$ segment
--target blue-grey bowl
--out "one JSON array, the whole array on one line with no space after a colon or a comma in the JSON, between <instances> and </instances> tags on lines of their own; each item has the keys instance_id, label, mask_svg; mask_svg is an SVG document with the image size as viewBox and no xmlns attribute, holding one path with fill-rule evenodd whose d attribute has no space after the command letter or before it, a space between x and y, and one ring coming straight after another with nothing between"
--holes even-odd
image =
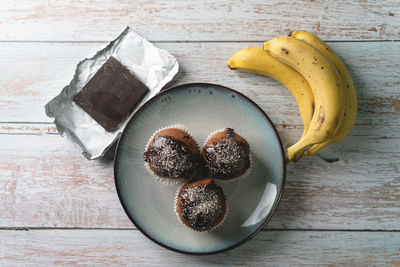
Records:
<instances>
[{"instance_id":1,"label":"blue-grey bowl","mask_svg":"<svg viewBox=\"0 0 400 267\"><path fill-rule=\"evenodd\" d=\"M283 191L286 170L285 155L280 139L272 123L263 110L247 97L229 88L215 84L201 83L195 83L177 86L163 91L147 102L133 115L122 134L116 150L114 168L115 182L119 198L125 211L135 226L146 236L158 244L177 252L201 255L222 252L241 245L253 237L267 224L277 207ZM252 168L248 177L231 182L215 181L223 190L227 198L229 211L223 224L215 230L208 232L196 232L181 224L175 212L174 201L179 185L167 185L159 181L145 168L143 155L147 142L154 132L161 128L175 124L183 124L201 147L209 134L217 129L232 128L248 141L252 155Z\"/></svg>"}]
</instances>

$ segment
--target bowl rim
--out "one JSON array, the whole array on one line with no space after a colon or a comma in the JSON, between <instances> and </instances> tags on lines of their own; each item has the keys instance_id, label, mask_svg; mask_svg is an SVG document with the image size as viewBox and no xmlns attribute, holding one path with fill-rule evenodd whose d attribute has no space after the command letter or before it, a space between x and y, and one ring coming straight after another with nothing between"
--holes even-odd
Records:
<instances>
[{"instance_id":1,"label":"bowl rim","mask_svg":"<svg viewBox=\"0 0 400 267\"><path fill-rule=\"evenodd\" d=\"M261 107L248 97L238 91L222 85L212 83L198 82L186 83L173 86L162 90L157 94L141 106L131 117L125 127L119 139L118 140L114 156L114 182L119 200L124 210L128 217L137 229L138 230L149 239L160 246L175 252L190 255L210 255L225 252L240 246L247 242L259 233L267 224L275 213L277 208L279 205L284 189L286 178L286 158L282 142L277 130L271 120ZM171 247L154 238L139 226L130 214L123 200L117 180L118 174L116 166L119 159L118 157L120 149L120 145L121 141L125 135L128 127L139 113L143 109L152 102L168 92L174 91L189 86L208 86L219 87L232 93L239 95L256 107L265 117L271 125L276 135L281 149L282 159L282 169L283 167L281 189L277 196L269 214L267 216L257 229L251 234L245 238L225 248L204 252L197 252L187 251Z\"/></svg>"}]
</instances>

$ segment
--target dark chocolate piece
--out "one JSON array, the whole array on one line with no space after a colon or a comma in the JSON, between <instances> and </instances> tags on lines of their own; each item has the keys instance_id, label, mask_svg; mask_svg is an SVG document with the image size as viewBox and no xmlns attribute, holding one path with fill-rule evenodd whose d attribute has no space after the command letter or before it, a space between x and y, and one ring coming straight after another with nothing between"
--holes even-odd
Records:
<instances>
[{"instance_id":1,"label":"dark chocolate piece","mask_svg":"<svg viewBox=\"0 0 400 267\"><path fill-rule=\"evenodd\" d=\"M226 208L225 197L222 189L209 179L210 183L196 185L196 182L190 184L183 187L180 191L178 197L178 203L179 207L178 210L180 216L187 222L188 226L201 231L207 230L215 226L221 222L225 214Z\"/></svg>"},{"instance_id":2,"label":"dark chocolate piece","mask_svg":"<svg viewBox=\"0 0 400 267\"><path fill-rule=\"evenodd\" d=\"M125 117L130 114L134 107L149 89L131 72L114 57L110 57L94 75L78 94L74 96L73 101L81 107L85 111L108 132L114 132L123 121Z\"/></svg>"},{"instance_id":3,"label":"dark chocolate piece","mask_svg":"<svg viewBox=\"0 0 400 267\"><path fill-rule=\"evenodd\" d=\"M151 145L144 154L144 160L149 163L150 167L155 171L157 175L167 178L188 178L193 172L196 166L196 160L189 148L186 144L172 137L168 136L160 136L156 135L153 139L153 141Z\"/></svg>"},{"instance_id":4,"label":"dark chocolate piece","mask_svg":"<svg viewBox=\"0 0 400 267\"><path fill-rule=\"evenodd\" d=\"M227 128L225 130L226 137L225 141L218 142L214 142L212 146L208 146L204 147L203 153L203 157L205 161L205 164L210 176L214 178L221 179L229 179L237 177L241 175L250 167L249 144L246 142L239 142L235 140L235 134L233 129Z\"/></svg>"}]
</instances>

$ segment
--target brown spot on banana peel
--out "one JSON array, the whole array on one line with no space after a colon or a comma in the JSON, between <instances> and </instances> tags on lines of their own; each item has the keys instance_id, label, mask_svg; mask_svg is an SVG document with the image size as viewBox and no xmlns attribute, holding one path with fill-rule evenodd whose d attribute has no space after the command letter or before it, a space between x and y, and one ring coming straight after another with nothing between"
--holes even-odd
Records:
<instances>
[{"instance_id":1,"label":"brown spot on banana peel","mask_svg":"<svg viewBox=\"0 0 400 267\"><path fill-rule=\"evenodd\" d=\"M325 107L321 106L320 105L319 110L317 121L319 122L318 129L317 127L316 131L319 131L322 126L323 123L325 119L325 115L324 108Z\"/></svg>"},{"instance_id":2,"label":"brown spot on banana peel","mask_svg":"<svg viewBox=\"0 0 400 267\"><path fill-rule=\"evenodd\" d=\"M319 127L318 125L317 131L319 131L322 126L323 122L324 124L325 118L325 112L323 115L319 114L318 119L320 122ZM335 120L334 118L335 124L335 125L339 125L338 124L341 118L339 117L341 116L336 116ZM333 132L328 130L327 129L326 134L329 136L331 136Z\"/></svg>"},{"instance_id":3,"label":"brown spot on banana peel","mask_svg":"<svg viewBox=\"0 0 400 267\"><path fill-rule=\"evenodd\" d=\"M285 160L288 162L295 162L299 160L304 154L304 152L310 148L314 145L314 144L314 143L307 146L301 150L297 151L297 153L296 153L291 161L287 159Z\"/></svg>"},{"instance_id":4,"label":"brown spot on banana peel","mask_svg":"<svg viewBox=\"0 0 400 267\"><path fill-rule=\"evenodd\" d=\"M291 162L295 162L299 160L303 155L305 150L301 150L297 152L291 161Z\"/></svg>"},{"instance_id":5,"label":"brown spot on banana peel","mask_svg":"<svg viewBox=\"0 0 400 267\"><path fill-rule=\"evenodd\" d=\"M319 131L322 126L323 123L325 119L325 118L324 114L322 117L319 117L320 123L317 129L315 130L318 131Z\"/></svg>"},{"instance_id":6,"label":"brown spot on banana peel","mask_svg":"<svg viewBox=\"0 0 400 267\"><path fill-rule=\"evenodd\" d=\"M282 47L281 49L287 56L289 53L289 51L285 48Z\"/></svg>"},{"instance_id":7,"label":"brown spot on banana peel","mask_svg":"<svg viewBox=\"0 0 400 267\"><path fill-rule=\"evenodd\" d=\"M321 119L321 123L322 125L325 119L325 114L324 114Z\"/></svg>"}]
</instances>

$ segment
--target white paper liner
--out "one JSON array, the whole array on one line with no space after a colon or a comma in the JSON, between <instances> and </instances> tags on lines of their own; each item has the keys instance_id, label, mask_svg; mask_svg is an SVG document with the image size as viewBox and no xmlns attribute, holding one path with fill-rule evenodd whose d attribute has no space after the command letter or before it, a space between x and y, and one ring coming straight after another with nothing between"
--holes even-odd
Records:
<instances>
[{"instance_id":1,"label":"white paper liner","mask_svg":"<svg viewBox=\"0 0 400 267\"><path fill-rule=\"evenodd\" d=\"M184 184L178 188L175 194L174 206L174 210L176 215L179 222L186 227L186 228L199 233L209 233L219 228L225 221L229 214L229 207L227 198L225 194L226 193L223 193L225 197L225 205L226 207L224 216L220 223L219 223L215 226L207 230L199 230L192 228L187 225L182 221L178 212L177 211L178 195L181 189L185 184Z\"/></svg>"},{"instance_id":2,"label":"white paper liner","mask_svg":"<svg viewBox=\"0 0 400 267\"><path fill-rule=\"evenodd\" d=\"M149 163L145 162L144 163L144 164L149 173L159 181L167 185L177 185L181 183L189 181L193 179L193 175L195 172L188 178L168 178L159 176L154 172L150 169L150 167ZM180 124L173 124L159 129L153 132L152 136L151 136L146 144L144 151L145 152L146 152L150 144L150 143L157 134L162 131L167 129L171 129L172 128L181 130L186 132L190 137L196 144L198 146L197 142L189 132L189 131L184 125Z\"/></svg>"},{"instance_id":3,"label":"white paper liner","mask_svg":"<svg viewBox=\"0 0 400 267\"><path fill-rule=\"evenodd\" d=\"M253 169L253 157L250 149L249 156L250 165L249 167L243 174L237 177L229 179L221 179L210 176L211 178L219 181L228 183L233 182L244 179L250 175ZM201 152L203 149L206 145L209 139L215 134L220 132L224 132L226 128L222 128L222 129L215 130L208 135L203 144ZM250 143L249 145L249 146L251 150ZM236 132L235 130L235 134L237 134Z\"/></svg>"}]
</instances>

